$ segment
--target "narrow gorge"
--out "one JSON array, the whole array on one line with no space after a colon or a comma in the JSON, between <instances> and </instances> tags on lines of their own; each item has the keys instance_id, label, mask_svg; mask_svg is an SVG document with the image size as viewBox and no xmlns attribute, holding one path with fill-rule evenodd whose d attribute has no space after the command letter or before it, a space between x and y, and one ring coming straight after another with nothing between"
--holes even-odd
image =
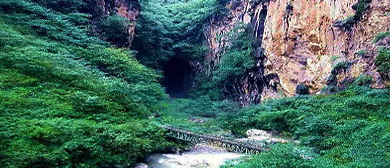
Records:
<instances>
[{"instance_id":1,"label":"narrow gorge","mask_svg":"<svg viewBox=\"0 0 390 168\"><path fill-rule=\"evenodd\" d=\"M268 168L272 167L311 168L390 167L390 0L0 0L0 168L49 168L53 167L76 168L151 168L174 167Z\"/></svg>"}]
</instances>

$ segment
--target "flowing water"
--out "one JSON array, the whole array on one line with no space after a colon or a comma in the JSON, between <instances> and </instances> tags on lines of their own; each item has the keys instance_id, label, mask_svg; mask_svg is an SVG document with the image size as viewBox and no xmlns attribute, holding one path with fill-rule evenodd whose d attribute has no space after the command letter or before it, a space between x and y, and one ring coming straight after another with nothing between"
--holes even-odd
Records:
<instances>
[{"instance_id":1,"label":"flowing water","mask_svg":"<svg viewBox=\"0 0 390 168\"><path fill-rule=\"evenodd\" d=\"M179 154L154 154L150 156L146 159L146 164L151 168L217 168L222 165L227 161L236 161L246 156L246 155L235 153L228 152L220 148L210 147L210 146L198 144L188 152L186 152Z\"/></svg>"},{"instance_id":2,"label":"flowing water","mask_svg":"<svg viewBox=\"0 0 390 168\"><path fill-rule=\"evenodd\" d=\"M154 154L148 157L145 161L149 168L217 168L224 164L227 161L238 163L240 159L248 155L229 152L224 149L210 146L202 144L198 144L192 147L190 151L178 154ZM276 136L269 132L262 130L251 129L247 131L247 138L234 139L237 141L255 145L258 146L275 143L283 143L294 142L291 137Z\"/></svg>"}]
</instances>

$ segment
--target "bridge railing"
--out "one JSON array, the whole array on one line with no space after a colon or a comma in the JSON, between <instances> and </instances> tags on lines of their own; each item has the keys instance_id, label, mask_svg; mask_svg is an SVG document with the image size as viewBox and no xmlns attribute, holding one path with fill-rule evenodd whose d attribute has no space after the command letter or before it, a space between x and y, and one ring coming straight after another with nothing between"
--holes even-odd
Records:
<instances>
[{"instance_id":1,"label":"bridge railing","mask_svg":"<svg viewBox=\"0 0 390 168\"><path fill-rule=\"evenodd\" d=\"M164 128L168 131L168 135L175 138L182 140L187 141L194 143L207 143L213 146L221 147L226 149L229 151L241 153L251 154L255 154L260 153L260 152L265 150L269 150L269 148L256 146L251 144L240 142L229 140L214 136L197 134L192 132L168 126L161 126Z\"/></svg>"}]
</instances>

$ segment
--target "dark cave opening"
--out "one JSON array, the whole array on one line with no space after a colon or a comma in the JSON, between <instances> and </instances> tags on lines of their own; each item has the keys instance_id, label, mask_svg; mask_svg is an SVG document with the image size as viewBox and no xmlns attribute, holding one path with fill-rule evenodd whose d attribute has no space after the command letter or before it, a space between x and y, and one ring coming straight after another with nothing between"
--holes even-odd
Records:
<instances>
[{"instance_id":1,"label":"dark cave opening","mask_svg":"<svg viewBox=\"0 0 390 168\"><path fill-rule=\"evenodd\" d=\"M166 87L166 91L171 97L178 98L183 98L187 97L187 87L191 75L192 69L188 61L182 58L178 57L172 57L167 63L164 69L164 77L162 85Z\"/></svg>"}]
</instances>

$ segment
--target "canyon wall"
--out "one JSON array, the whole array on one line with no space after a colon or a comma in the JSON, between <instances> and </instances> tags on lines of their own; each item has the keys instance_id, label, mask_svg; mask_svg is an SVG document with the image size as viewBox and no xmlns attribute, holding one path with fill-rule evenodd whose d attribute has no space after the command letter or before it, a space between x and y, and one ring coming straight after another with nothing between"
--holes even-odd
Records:
<instances>
[{"instance_id":1,"label":"canyon wall","mask_svg":"<svg viewBox=\"0 0 390 168\"><path fill-rule=\"evenodd\" d=\"M375 88L381 88L389 86L376 71L374 62L377 51L378 45L372 42L377 33L390 30L390 0L373 0L368 4L369 8L363 15L360 21L349 30L336 25L355 13L352 7L358 0L245 0L243 1L231 1L227 6L229 12L225 18L218 22L211 20L205 30L206 37L210 51L207 56L206 61L218 63L222 52L220 49L229 44L222 43L217 40L218 37L231 31L235 25L241 22L250 24L253 29L253 36L257 38L260 43L256 48L255 56L258 60L254 68L248 71L242 78L238 79L234 91L240 95L236 99L244 104L257 103L264 99L286 96L293 96L296 92L296 87L300 84L306 85L312 94L317 93L327 85L340 86L352 81L362 74L372 76L373 80L371 86ZM335 74L331 71L336 65L343 63L349 65Z\"/></svg>"},{"instance_id":2,"label":"canyon wall","mask_svg":"<svg viewBox=\"0 0 390 168\"><path fill-rule=\"evenodd\" d=\"M250 25L253 30L253 35L257 40L253 46L255 51L254 56L256 58L256 62L253 68L247 72L240 78L235 80L232 86L225 87L222 91L224 98L232 99L239 102L243 105L247 105L253 103L259 103L264 95L271 95L274 97L278 97L277 87L279 80L276 74L271 73L265 74L265 69L264 65L265 59L261 45L263 37L264 25L267 14L269 2L267 1L254 1L247 0L243 1L232 1L226 5L229 12L223 19L211 19L205 28L205 34L208 46L210 50L206 57L206 63L211 63L210 66L206 67L206 71L211 71L213 67L212 65L219 63L221 57L224 53L223 49L231 44L223 40L219 40L218 38L228 34L238 25L242 23Z\"/></svg>"},{"instance_id":3,"label":"canyon wall","mask_svg":"<svg viewBox=\"0 0 390 168\"><path fill-rule=\"evenodd\" d=\"M363 16L362 20L349 30L334 26L335 22L346 18L354 14L352 7L357 1L353 0L276 0L269 3L269 15L267 15L263 40L263 45L267 58L266 63L266 73L277 73L280 79L280 84L283 90L290 95L295 93L295 88L297 84L304 84L308 86L313 94L328 84L332 69L339 61L347 61L351 63L351 67L337 76L337 81L336 85L352 80L362 74L371 75L374 79L373 87L380 88L385 86L380 76L375 70L374 60L377 50L377 45L372 42L377 33L390 29L390 0L374 0L369 4L370 8ZM291 10L286 10L289 5Z\"/></svg>"}]
</instances>

